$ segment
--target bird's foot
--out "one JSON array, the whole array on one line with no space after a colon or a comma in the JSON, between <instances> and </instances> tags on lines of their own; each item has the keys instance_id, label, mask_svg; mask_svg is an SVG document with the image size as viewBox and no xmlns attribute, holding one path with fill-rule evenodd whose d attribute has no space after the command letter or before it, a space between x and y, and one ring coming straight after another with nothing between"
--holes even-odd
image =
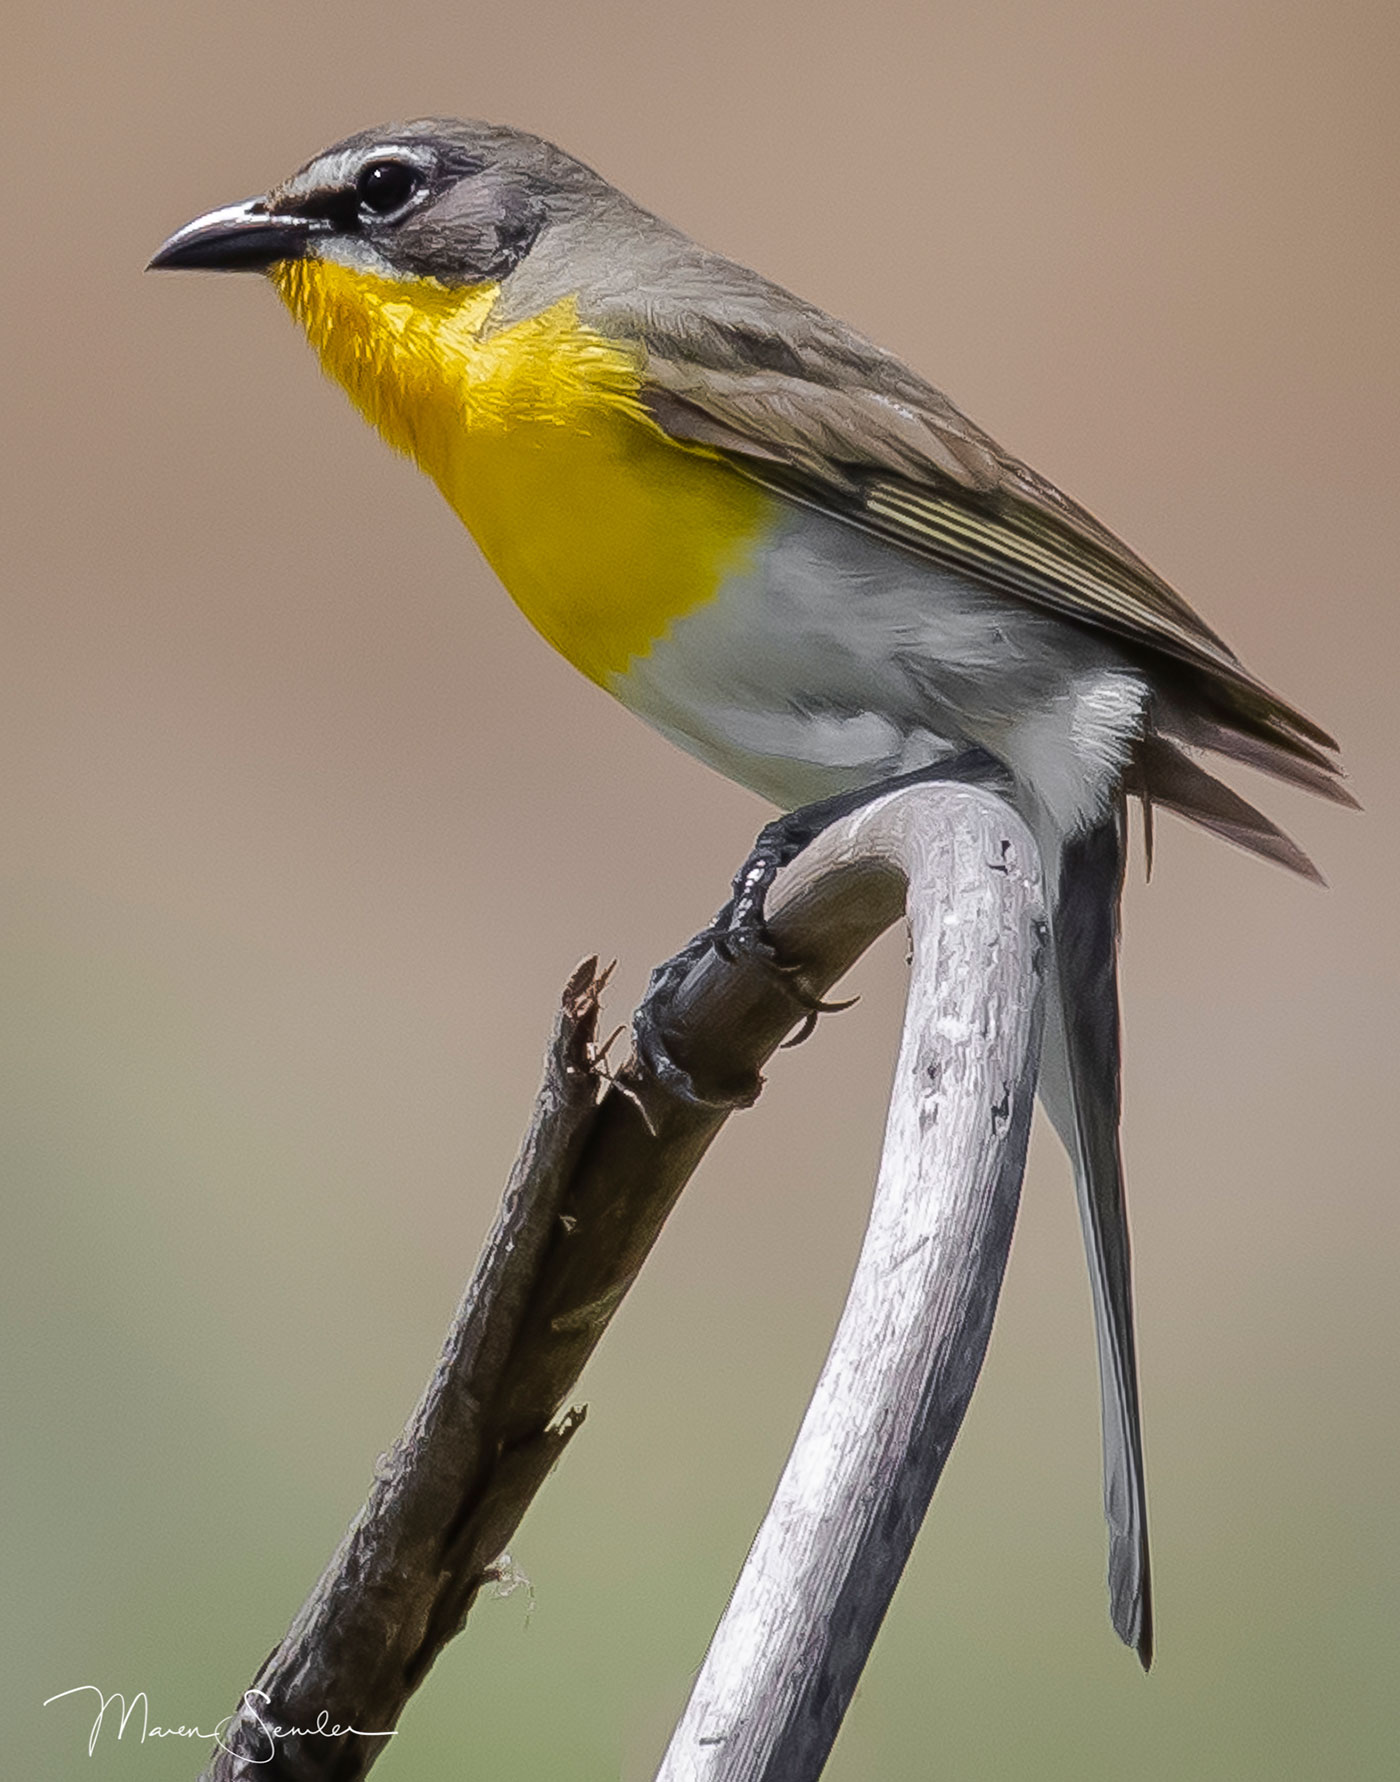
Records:
<instances>
[{"instance_id":1,"label":"bird's foot","mask_svg":"<svg viewBox=\"0 0 1400 1782\"><path fill-rule=\"evenodd\" d=\"M692 1074L676 1062L666 1035L671 1007L682 984L714 948L716 924L712 924L691 939L679 952L652 970L645 994L633 1017L633 1053L644 1075L680 1101L697 1108L723 1108L752 1105L761 1085L757 1082L729 1094L707 1093L700 1088ZM638 1102L645 1119L653 1125L645 1106Z\"/></svg>"},{"instance_id":2,"label":"bird's foot","mask_svg":"<svg viewBox=\"0 0 1400 1782\"><path fill-rule=\"evenodd\" d=\"M767 823L732 882L732 896L712 922L675 955L654 970L633 1022L635 1055L646 1071L672 1094L694 1107L750 1106L761 1086L760 1080L720 1094L704 1092L674 1058L665 1038L668 1009L685 978L712 952L728 965L754 967L774 977L794 1003L799 1025L783 1045L790 1047L804 1042L813 1032L819 1015L849 1008L856 998L833 1002L812 995L800 982L801 965L780 959L765 920L766 899L778 874L828 827L886 794L918 784L941 782L1005 785L1005 769L985 751L974 747L950 760L802 806Z\"/></svg>"}]
</instances>

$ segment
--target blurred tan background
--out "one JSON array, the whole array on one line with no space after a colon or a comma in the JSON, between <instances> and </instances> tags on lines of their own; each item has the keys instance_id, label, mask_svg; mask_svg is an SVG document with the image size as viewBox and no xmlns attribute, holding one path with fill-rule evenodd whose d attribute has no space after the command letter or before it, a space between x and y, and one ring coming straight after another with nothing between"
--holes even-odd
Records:
<instances>
[{"instance_id":1,"label":"blurred tan background","mask_svg":"<svg viewBox=\"0 0 1400 1782\"><path fill-rule=\"evenodd\" d=\"M435 491L357 422L257 279L142 277L156 243L200 210L256 192L350 129L431 110L494 117L548 133L692 232L821 302L901 352L1149 556L1265 676L1343 738L1364 818L1268 788L1265 801L1324 865L1325 895L1164 819L1152 886L1135 861L1126 928L1127 1126L1160 1612L1159 1665L1145 1680L1107 1627L1090 1308L1065 1164L1040 1132L986 1377L830 1768L832 1778L1381 1778L1395 1774L1400 1721L1396 1116L1397 650L1397 88L1400 15L1381 0L1251 4L654 3L93 5L12 7L5 38L2 890L6 1630L0 1736L17 1777L192 1777L203 1748L103 1739L89 1763L83 1708L42 1698L84 1683L148 1692L155 1721L209 1725L229 1707L315 1577L424 1380L514 1152L561 980L585 951L622 958L611 1010L624 1020L649 968L708 916L765 809L662 744L556 660L508 604ZM897 943L857 974L864 1000L775 1067L761 1107L734 1122L689 1193L584 1383L591 1418L515 1544L535 1594L483 1605L410 1711L379 1772L386 1778L648 1778L771 1488L835 1319L865 1214L902 991Z\"/></svg>"}]
</instances>

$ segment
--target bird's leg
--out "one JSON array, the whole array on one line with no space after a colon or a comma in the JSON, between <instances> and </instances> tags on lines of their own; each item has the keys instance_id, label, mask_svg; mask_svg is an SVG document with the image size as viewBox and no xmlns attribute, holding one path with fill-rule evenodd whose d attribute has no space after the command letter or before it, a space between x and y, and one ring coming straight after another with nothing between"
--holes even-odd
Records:
<instances>
[{"instance_id":1,"label":"bird's leg","mask_svg":"<svg viewBox=\"0 0 1400 1782\"><path fill-rule=\"evenodd\" d=\"M749 1105L758 1089L716 1098L702 1093L689 1074L673 1060L664 1037L667 1011L681 983L712 951L730 965L749 964L775 976L792 1000L802 1025L786 1045L798 1044L812 1033L818 1014L850 1007L850 1002L829 1003L812 996L795 980L801 965L779 960L765 924L765 901L777 874L831 825L889 793L919 784L955 782L1005 787L1008 783L1005 768L983 749L971 748L956 757L798 807L766 824L732 882L732 895L711 923L675 955L654 970L633 1023L636 1058L660 1082L683 1100L705 1106Z\"/></svg>"},{"instance_id":2,"label":"bird's leg","mask_svg":"<svg viewBox=\"0 0 1400 1782\"><path fill-rule=\"evenodd\" d=\"M765 926L764 911L767 894L779 872L832 824L892 792L919 784L955 782L983 784L1005 784L1006 770L984 749L970 748L956 757L826 798L784 813L763 828L752 851L732 881L732 897L712 926L714 949L731 963L741 956L753 958L785 974L800 968L778 962Z\"/></svg>"}]
</instances>

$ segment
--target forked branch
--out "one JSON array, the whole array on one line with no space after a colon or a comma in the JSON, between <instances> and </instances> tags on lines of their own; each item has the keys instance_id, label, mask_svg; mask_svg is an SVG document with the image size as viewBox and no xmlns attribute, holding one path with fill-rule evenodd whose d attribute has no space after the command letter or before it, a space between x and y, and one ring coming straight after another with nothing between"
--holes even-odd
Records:
<instances>
[{"instance_id":1,"label":"forked branch","mask_svg":"<svg viewBox=\"0 0 1400 1782\"><path fill-rule=\"evenodd\" d=\"M804 996L822 995L909 905L915 969L875 1211L850 1301L809 1418L661 1773L666 1780L801 1782L817 1777L964 1410L984 1351L1014 1219L1036 1068L1043 915L1034 846L1019 819L989 791L944 783L895 792L832 827L780 876L769 901L769 932ZM589 1355L643 1263L672 1205L732 1107L754 1099L762 1066L802 1013L784 979L743 957L732 963L708 952L654 1013L671 1059L707 1099L687 1098L633 1057L600 1097L595 1044L601 978L589 960L566 986L538 1103L496 1220L423 1398L322 1577L226 1727L205 1782L356 1782L375 1761L413 1691L490 1580L527 1507L583 1417L563 1408Z\"/></svg>"}]
</instances>

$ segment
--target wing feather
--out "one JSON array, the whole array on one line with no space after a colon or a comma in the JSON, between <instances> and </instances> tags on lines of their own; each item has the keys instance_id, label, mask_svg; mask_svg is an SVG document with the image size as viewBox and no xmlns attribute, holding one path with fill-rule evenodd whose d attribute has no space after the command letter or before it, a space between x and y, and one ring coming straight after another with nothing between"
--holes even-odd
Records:
<instances>
[{"instance_id":1,"label":"wing feather","mask_svg":"<svg viewBox=\"0 0 1400 1782\"><path fill-rule=\"evenodd\" d=\"M889 355L783 292L786 306L771 322L766 355L754 342L751 322L726 352L722 315L647 317L645 399L658 425L679 442L710 447L746 476L787 499L819 510L982 585L1112 635L1173 674L1187 706L1262 743L1263 760L1273 751L1311 762L1327 775L1339 771L1323 752L1337 749L1331 736L1257 680L1176 591L1091 515L995 443L946 398Z\"/></svg>"}]
</instances>

